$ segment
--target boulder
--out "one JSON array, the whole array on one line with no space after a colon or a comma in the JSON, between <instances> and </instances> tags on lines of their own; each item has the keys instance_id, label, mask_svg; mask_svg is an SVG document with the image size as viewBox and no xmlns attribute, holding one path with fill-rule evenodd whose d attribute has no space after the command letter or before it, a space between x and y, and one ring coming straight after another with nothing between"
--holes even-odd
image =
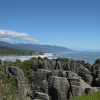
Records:
<instances>
[{"instance_id":1,"label":"boulder","mask_svg":"<svg viewBox=\"0 0 100 100\"><path fill-rule=\"evenodd\" d=\"M86 68L82 67L78 67L77 69L77 73L81 76L87 75L92 73Z\"/></svg>"},{"instance_id":2,"label":"boulder","mask_svg":"<svg viewBox=\"0 0 100 100\"><path fill-rule=\"evenodd\" d=\"M53 74L53 72L48 70L38 69L38 70L33 72L32 75L31 79L32 83L33 85L34 83L34 88L37 89L37 87L40 87L42 82L43 82L43 80L49 81L50 78Z\"/></svg>"},{"instance_id":3,"label":"boulder","mask_svg":"<svg viewBox=\"0 0 100 100\"><path fill-rule=\"evenodd\" d=\"M87 84L91 85L93 80L93 77L90 75L86 75L84 76L84 80Z\"/></svg>"},{"instance_id":4,"label":"boulder","mask_svg":"<svg viewBox=\"0 0 100 100\"><path fill-rule=\"evenodd\" d=\"M94 91L94 88L93 88L88 84L86 82L85 83L83 79L82 81L82 78L75 73L70 71L65 72L67 73L68 77L69 84L71 88L72 93L71 91L72 95L73 98L81 96L86 94L86 90L85 92L86 88L88 88L92 90L90 91ZM96 91L98 91L97 87L95 90Z\"/></svg>"},{"instance_id":5,"label":"boulder","mask_svg":"<svg viewBox=\"0 0 100 100\"><path fill-rule=\"evenodd\" d=\"M55 76L51 76L50 81L49 94L51 98L51 100L66 100L69 96L69 90L70 88L69 83L67 79L68 78L59 77Z\"/></svg>"},{"instance_id":6,"label":"boulder","mask_svg":"<svg viewBox=\"0 0 100 100\"><path fill-rule=\"evenodd\" d=\"M49 69L52 70L54 70L56 63L56 61L55 60L51 60L50 63Z\"/></svg>"}]
</instances>

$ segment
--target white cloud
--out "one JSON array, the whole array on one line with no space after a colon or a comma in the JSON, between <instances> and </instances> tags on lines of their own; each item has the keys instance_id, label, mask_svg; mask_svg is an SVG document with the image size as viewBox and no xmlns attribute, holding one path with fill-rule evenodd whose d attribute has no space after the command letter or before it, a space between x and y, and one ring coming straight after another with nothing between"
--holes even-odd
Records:
<instances>
[{"instance_id":1,"label":"white cloud","mask_svg":"<svg viewBox=\"0 0 100 100\"><path fill-rule=\"evenodd\" d=\"M0 41L8 42L11 43L13 41L11 39L5 38L0 38Z\"/></svg>"},{"instance_id":2,"label":"white cloud","mask_svg":"<svg viewBox=\"0 0 100 100\"><path fill-rule=\"evenodd\" d=\"M8 30L2 30L1 28L0 33L0 40L5 38L6 39L10 39L8 40L13 39L15 39L23 41L32 42L42 42L38 39L39 38L33 37L25 33L20 33Z\"/></svg>"}]
</instances>

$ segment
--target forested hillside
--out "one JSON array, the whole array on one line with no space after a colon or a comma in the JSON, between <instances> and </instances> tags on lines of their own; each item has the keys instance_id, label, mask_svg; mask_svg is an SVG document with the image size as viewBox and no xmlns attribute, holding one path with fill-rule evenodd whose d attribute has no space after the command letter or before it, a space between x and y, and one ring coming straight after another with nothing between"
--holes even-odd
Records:
<instances>
[{"instance_id":1,"label":"forested hillside","mask_svg":"<svg viewBox=\"0 0 100 100\"><path fill-rule=\"evenodd\" d=\"M0 46L0 55L30 55L34 54L35 51L23 50L15 49L6 47Z\"/></svg>"}]
</instances>

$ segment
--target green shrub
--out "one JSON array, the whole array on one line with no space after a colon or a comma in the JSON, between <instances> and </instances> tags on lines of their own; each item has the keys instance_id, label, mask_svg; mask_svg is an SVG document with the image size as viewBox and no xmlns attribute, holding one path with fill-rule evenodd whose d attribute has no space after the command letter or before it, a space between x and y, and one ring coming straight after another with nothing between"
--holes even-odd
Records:
<instances>
[{"instance_id":1,"label":"green shrub","mask_svg":"<svg viewBox=\"0 0 100 100\"><path fill-rule=\"evenodd\" d=\"M29 77L31 77L33 71L38 64L38 58L34 57L30 58L32 59L26 60L20 63L20 65L18 65L19 68L23 70L24 74L27 79L28 83L30 83L30 81ZM39 57L39 59L40 59L40 58Z\"/></svg>"},{"instance_id":2,"label":"green shrub","mask_svg":"<svg viewBox=\"0 0 100 100\"><path fill-rule=\"evenodd\" d=\"M72 61L72 59L64 58L60 58L60 57L56 60L61 61L68 62Z\"/></svg>"},{"instance_id":3,"label":"green shrub","mask_svg":"<svg viewBox=\"0 0 100 100\"><path fill-rule=\"evenodd\" d=\"M87 62L85 65L87 66L84 66L88 69L92 68L91 67L91 64Z\"/></svg>"},{"instance_id":4,"label":"green shrub","mask_svg":"<svg viewBox=\"0 0 100 100\"><path fill-rule=\"evenodd\" d=\"M42 60L42 59L39 55L38 60Z\"/></svg>"},{"instance_id":5,"label":"green shrub","mask_svg":"<svg viewBox=\"0 0 100 100\"><path fill-rule=\"evenodd\" d=\"M100 59L98 59L94 62L97 64L100 64Z\"/></svg>"},{"instance_id":6,"label":"green shrub","mask_svg":"<svg viewBox=\"0 0 100 100\"><path fill-rule=\"evenodd\" d=\"M40 61L44 62L44 59L39 56L38 59L38 61Z\"/></svg>"},{"instance_id":7,"label":"green shrub","mask_svg":"<svg viewBox=\"0 0 100 100\"><path fill-rule=\"evenodd\" d=\"M12 86L16 88L17 87L17 83L15 79L13 77L12 82Z\"/></svg>"},{"instance_id":8,"label":"green shrub","mask_svg":"<svg viewBox=\"0 0 100 100\"><path fill-rule=\"evenodd\" d=\"M48 58L46 57L42 58L45 60L48 60Z\"/></svg>"},{"instance_id":9,"label":"green shrub","mask_svg":"<svg viewBox=\"0 0 100 100\"><path fill-rule=\"evenodd\" d=\"M16 59L16 63L21 63L21 60L20 59Z\"/></svg>"},{"instance_id":10,"label":"green shrub","mask_svg":"<svg viewBox=\"0 0 100 100\"><path fill-rule=\"evenodd\" d=\"M4 65L9 66L14 66L15 65L14 62L10 61L3 61Z\"/></svg>"}]
</instances>

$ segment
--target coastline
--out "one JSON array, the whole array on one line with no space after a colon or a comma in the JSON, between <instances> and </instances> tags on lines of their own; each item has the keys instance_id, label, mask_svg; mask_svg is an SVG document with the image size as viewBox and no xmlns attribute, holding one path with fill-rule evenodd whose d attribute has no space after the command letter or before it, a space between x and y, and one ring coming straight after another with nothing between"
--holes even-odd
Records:
<instances>
[{"instance_id":1,"label":"coastline","mask_svg":"<svg viewBox=\"0 0 100 100\"><path fill-rule=\"evenodd\" d=\"M30 59L32 57L36 57L40 56L41 58L48 57L50 59L55 59L60 57L63 58L67 58L75 60L84 60L87 64L87 62L91 64L92 66L94 64L96 59L100 58L100 53L96 53L92 52L87 53L85 52L86 53L81 52L77 53L56 53L56 56L55 53L45 53L42 55L35 55L37 54L33 55L0 55L0 60L1 58L4 62L4 60L15 61L16 59L20 59L22 61Z\"/></svg>"},{"instance_id":2,"label":"coastline","mask_svg":"<svg viewBox=\"0 0 100 100\"><path fill-rule=\"evenodd\" d=\"M10 57L14 57L23 56L33 56L31 55L3 55L5 56L0 56L0 58Z\"/></svg>"},{"instance_id":3,"label":"coastline","mask_svg":"<svg viewBox=\"0 0 100 100\"><path fill-rule=\"evenodd\" d=\"M0 55L0 58L13 57L25 56L29 56L32 57L40 55L45 55L43 54L36 54L32 55Z\"/></svg>"}]
</instances>

